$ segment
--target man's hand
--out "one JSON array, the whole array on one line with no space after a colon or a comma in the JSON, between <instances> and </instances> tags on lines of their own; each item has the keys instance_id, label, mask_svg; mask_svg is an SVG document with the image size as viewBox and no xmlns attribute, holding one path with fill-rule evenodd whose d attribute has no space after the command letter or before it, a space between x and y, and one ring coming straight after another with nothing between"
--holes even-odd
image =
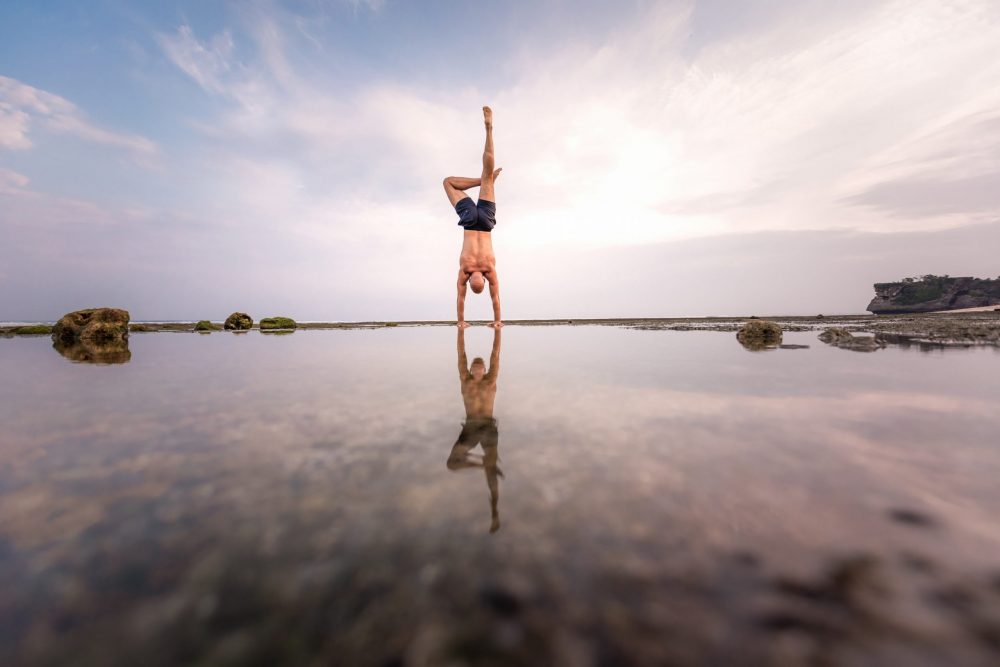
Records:
<instances>
[{"instance_id":1,"label":"man's hand","mask_svg":"<svg viewBox=\"0 0 1000 667\"><path fill-rule=\"evenodd\" d=\"M468 322L464 321L458 321L456 326L460 329L464 329L469 327L470 325Z\"/></svg>"},{"instance_id":2,"label":"man's hand","mask_svg":"<svg viewBox=\"0 0 1000 667\"><path fill-rule=\"evenodd\" d=\"M498 329L504 326L502 322L498 320L493 322L488 326L490 326L496 329Z\"/></svg>"}]
</instances>

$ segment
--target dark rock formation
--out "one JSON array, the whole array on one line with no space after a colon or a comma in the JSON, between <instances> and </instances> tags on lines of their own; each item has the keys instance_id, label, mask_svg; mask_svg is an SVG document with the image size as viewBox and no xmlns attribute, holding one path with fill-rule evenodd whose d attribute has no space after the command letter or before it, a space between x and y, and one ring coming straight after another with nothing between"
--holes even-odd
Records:
<instances>
[{"instance_id":1,"label":"dark rock formation","mask_svg":"<svg viewBox=\"0 0 1000 667\"><path fill-rule=\"evenodd\" d=\"M873 336L856 336L846 329L841 327L826 328L818 337L821 341L830 345L844 349L863 352L871 352L885 347L885 343L879 339Z\"/></svg>"},{"instance_id":2,"label":"dark rock formation","mask_svg":"<svg viewBox=\"0 0 1000 667\"><path fill-rule=\"evenodd\" d=\"M77 311L66 314L54 325L52 335L54 340L59 342L64 346L69 346L79 342L102 344L112 341L126 341L129 333L129 314L126 310L110 308L97 308Z\"/></svg>"},{"instance_id":3,"label":"dark rock formation","mask_svg":"<svg viewBox=\"0 0 1000 667\"><path fill-rule=\"evenodd\" d=\"M127 339L87 340L78 340L65 343L59 338L54 340L53 347L59 354L73 362L99 364L121 364L129 362L131 357Z\"/></svg>"},{"instance_id":4,"label":"dark rock formation","mask_svg":"<svg viewBox=\"0 0 1000 667\"><path fill-rule=\"evenodd\" d=\"M253 324L253 320L248 314L240 312L234 312L225 320L224 327L227 330L248 330L252 328Z\"/></svg>"},{"instance_id":5,"label":"dark rock formation","mask_svg":"<svg viewBox=\"0 0 1000 667\"><path fill-rule=\"evenodd\" d=\"M210 321L206 320L202 320L197 322L194 326L194 331L199 332L205 332L220 331L224 328L222 326L215 324Z\"/></svg>"},{"instance_id":6,"label":"dark rock formation","mask_svg":"<svg viewBox=\"0 0 1000 667\"><path fill-rule=\"evenodd\" d=\"M737 333L737 340L746 348L752 350L759 350L778 347L782 340L782 330L779 324L765 320L751 319L740 328Z\"/></svg>"},{"instance_id":7,"label":"dark rock formation","mask_svg":"<svg viewBox=\"0 0 1000 667\"><path fill-rule=\"evenodd\" d=\"M1000 305L1000 279L982 279L970 277L956 277L927 275L920 278L907 278L900 282L886 283L876 283L874 287L876 295L866 309L876 314L909 313L916 313Z\"/></svg>"},{"instance_id":8,"label":"dark rock formation","mask_svg":"<svg viewBox=\"0 0 1000 667\"><path fill-rule=\"evenodd\" d=\"M269 318L265 318L260 321L260 331L283 329L293 329L297 328L297 324L293 319L285 317L273 317Z\"/></svg>"}]
</instances>

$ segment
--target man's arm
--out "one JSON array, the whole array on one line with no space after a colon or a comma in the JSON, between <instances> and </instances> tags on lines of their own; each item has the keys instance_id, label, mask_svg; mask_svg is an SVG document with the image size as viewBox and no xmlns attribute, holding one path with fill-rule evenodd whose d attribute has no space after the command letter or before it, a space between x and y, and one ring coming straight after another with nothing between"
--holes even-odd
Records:
<instances>
[{"instance_id":1,"label":"man's arm","mask_svg":"<svg viewBox=\"0 0 1000 667\"><path fill-rule=\"evenodd\" d=\"M493 312L494 316L492 326L497 327L502 325L501 316L499 282L495 269L489 273L488 278L490 286L490 294L492 302Z\"/></svg>"},{"instance_id":2,"label":"man's arm","mask_svg":"<svg viewBox=\"0 0 1000 667\"><path fill-rule=\"evenodd\" d=\"M458 367L458 371L460 379L463 383L470 374L465 347L464 330L461 326L458 330L457 339Z\"/></svg>"},{"instance_id":3,"label":"man's arm","mask_svg":"<svg viewBox=\"0 0 1000 667\"><path fill-rule=\"evenodd\" d=\"M500 356L501 332L499 328L495 328L494 335L493 345L491 353L489 369L487 375L494 383L499 375L500 365Z\"/></svg>"},{"instance_id":4,"label":"man's arm","mask_svg":"<svg viewBox=\"0 0 1000 667\"><path fill-rule=\"evenodd\" d=\"M464 319L464 310L467 287L468 276L464 270L460 268L459 272L457 286L457 326L463 328L468 326Z\"/></svg>"}]
</instances>

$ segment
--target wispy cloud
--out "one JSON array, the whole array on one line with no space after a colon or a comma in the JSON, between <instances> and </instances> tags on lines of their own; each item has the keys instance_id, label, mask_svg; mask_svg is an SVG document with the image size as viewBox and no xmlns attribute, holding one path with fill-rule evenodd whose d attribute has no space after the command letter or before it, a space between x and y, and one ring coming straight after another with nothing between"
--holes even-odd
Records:
<instances>
[{"instance_id":1,"label":"wispy cloud","mask_svg":"<svg viewBox=\"0 0 1000 667\"><path fill-rule=\"evenodd\" d=\"M233 36L224 31L202 43L186 25L161 41L168 56L206 91L236 102L206 126L214 133L240 135L256 143L281 138L283 157L307 173L326 172L323 162L336 159L352 162L352 186L378 194L394 171L414 175L423 185L457 170L475 173L479 138L475 108L488 100L497 108L497 156L507 168L501 188L503 216L519 243L541 245L566 242L595 246L758 229L862 227L886 230L901 228L898 214L883 215L870 204L905 195L906 186L882 185L895 165L924 162L930 149L951 151L949 171L924 176L944 182L955 178L954 163L990 159L976 145L982 127L960 118L977 118L1000 102L994 80L1000 80L1000 10L983 0L963 0L945 5L931 1L881 3L851 22L829 7L796 9L785 20L749 35L703 46L692 59L685 49L692 17L691 7L664 4L617 28L602 44L559 43L523 50L516 84L490 89L489 81L471 81L464 89L420 87L389 79L331 91L328 82L302 77L288 66L281 24L270 16L248 33L258 56L252 64L234 62ZM989 175L959 185L945 206L916 197L906 209L907 223L930 229L972 221L994 209L992 198L972 197L962 206L963 193L991 185ZM950 129L935 141L920 140L946 122ZM403 186L401 195L415 204L422 195Z\"/></svg>"},{"instance_id":2,"label":"wispy cloud","mask_svg":"<svg viewBox=\"0 0 1000 667\"><path fill-rule=\"evenodd\" d=\"M895 278L896 267L915 273L935 271L936 233L1000 219L1000 5L989 0L882 0L844 3L742 2L739 25L719 29L705 3L684 0L629 4L596 29L580 30L577 22L553 22L535 31L494 24L495 66L456 65L455 26L481 11L473 2L459 19L435 8L410 50L369 48L399 28L403 4L341 0L332 3L252 3L178 25L157 23L149 35L157 56L141 62L142 78L162 96L148 135L172 147L162 158L165 179L108 194L96 209L75 215L81 249L87 246L86 225L129 236L130 249L181 274L195 259L220 282L252 257L298 267L281 285L328 285L326 297L365 274L366 285L323 301L358 317L402 317L396 306L427 308L413 316L448 316L459 233L439 183L445 175L478 175L483 136L479 107L488 102L496 111L496 153L504 172L498 185L499 221L495 242L515 313L549 315L551 296L537 289L540 281L580 295L563 301L609 315L669 308L653 291L636 288L649 276L707 285L699 300L718 286L719 267L749 267L746 294L765 288L761 262L782 262L765 248L817 233L822 242L801 252L819 272L827 262L847 267L872 239L883 241L848 287L827 280L827 295L844 288L860 292L838 303L866 303L870 280ZM139 157L156 151L151 141L96 124L65 98L0 77L0 151L26 157L38 132L64 133ZM34 164L11 161L0 175L8 220L69 221L81 191L44 198L50 175ZM569 287L561 258L618 247L628 256L614 264L615 279L575 262ZM855 229L871 233L840 255L824 246ZM916 262L880 263L903 234ZM247 276L246 288L287 294L264 278ZM805 288L784 294L799 309L810 299ZM656 273L660 263L678 263L687 272ZM198 238L199 253L176 251L190 238ZM543 15L565 11L560 3L538 6ZM982 257L952 253L979 267ZM558 267L540 278L539 263ZM767 4L767 21L753 14ZM712 310L733 309L722 300Z\"/></svg>"},{"instance_id":3,"label":"wispy cloud","mask_svg":"<svg viewBox=\"0 0 1000 667\"><path fill-rule=\"evenodd\" d=\"M158 149L154 142L144 137L134 134L116 132L99 127L89 122L75 105L62 97L39 89L5 76L0 76L0 148L23 150L32 147L31 133L34 126L55 132L69 134L91 142L112 146L126 150L136 156L147 160L156 154Z\"/></svg>"}]
</instances>

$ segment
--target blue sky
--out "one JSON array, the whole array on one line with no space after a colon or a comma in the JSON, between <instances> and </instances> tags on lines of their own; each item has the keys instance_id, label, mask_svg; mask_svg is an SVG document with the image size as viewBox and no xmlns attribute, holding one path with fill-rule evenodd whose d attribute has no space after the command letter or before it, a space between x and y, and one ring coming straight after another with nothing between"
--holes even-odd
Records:
<instances>
[{"instance_id":1,"label":"blue sky","mask_svg":"<svg viewBox=\"0 0 1000 667\"><path fill-rule=\"evenodd\" d=\"M873 282L929 272L996 276L1000 232L1000 6L988 0L839 2L427 2L316 0L307 2L159 3L94 2L2 3L0 16L0 320L53 319L69 310L94 305L125 306L137 318L222 318L234 310L332 320L453 318L454 276L462 236L439 184L444 175L476 175L482 148L481 104L491 103L497 115L498 227L494 235L506 317L633 316L861 311ZM470 302L470 317L488 317L488 299Z\"/></svg>"}]
</instances>

